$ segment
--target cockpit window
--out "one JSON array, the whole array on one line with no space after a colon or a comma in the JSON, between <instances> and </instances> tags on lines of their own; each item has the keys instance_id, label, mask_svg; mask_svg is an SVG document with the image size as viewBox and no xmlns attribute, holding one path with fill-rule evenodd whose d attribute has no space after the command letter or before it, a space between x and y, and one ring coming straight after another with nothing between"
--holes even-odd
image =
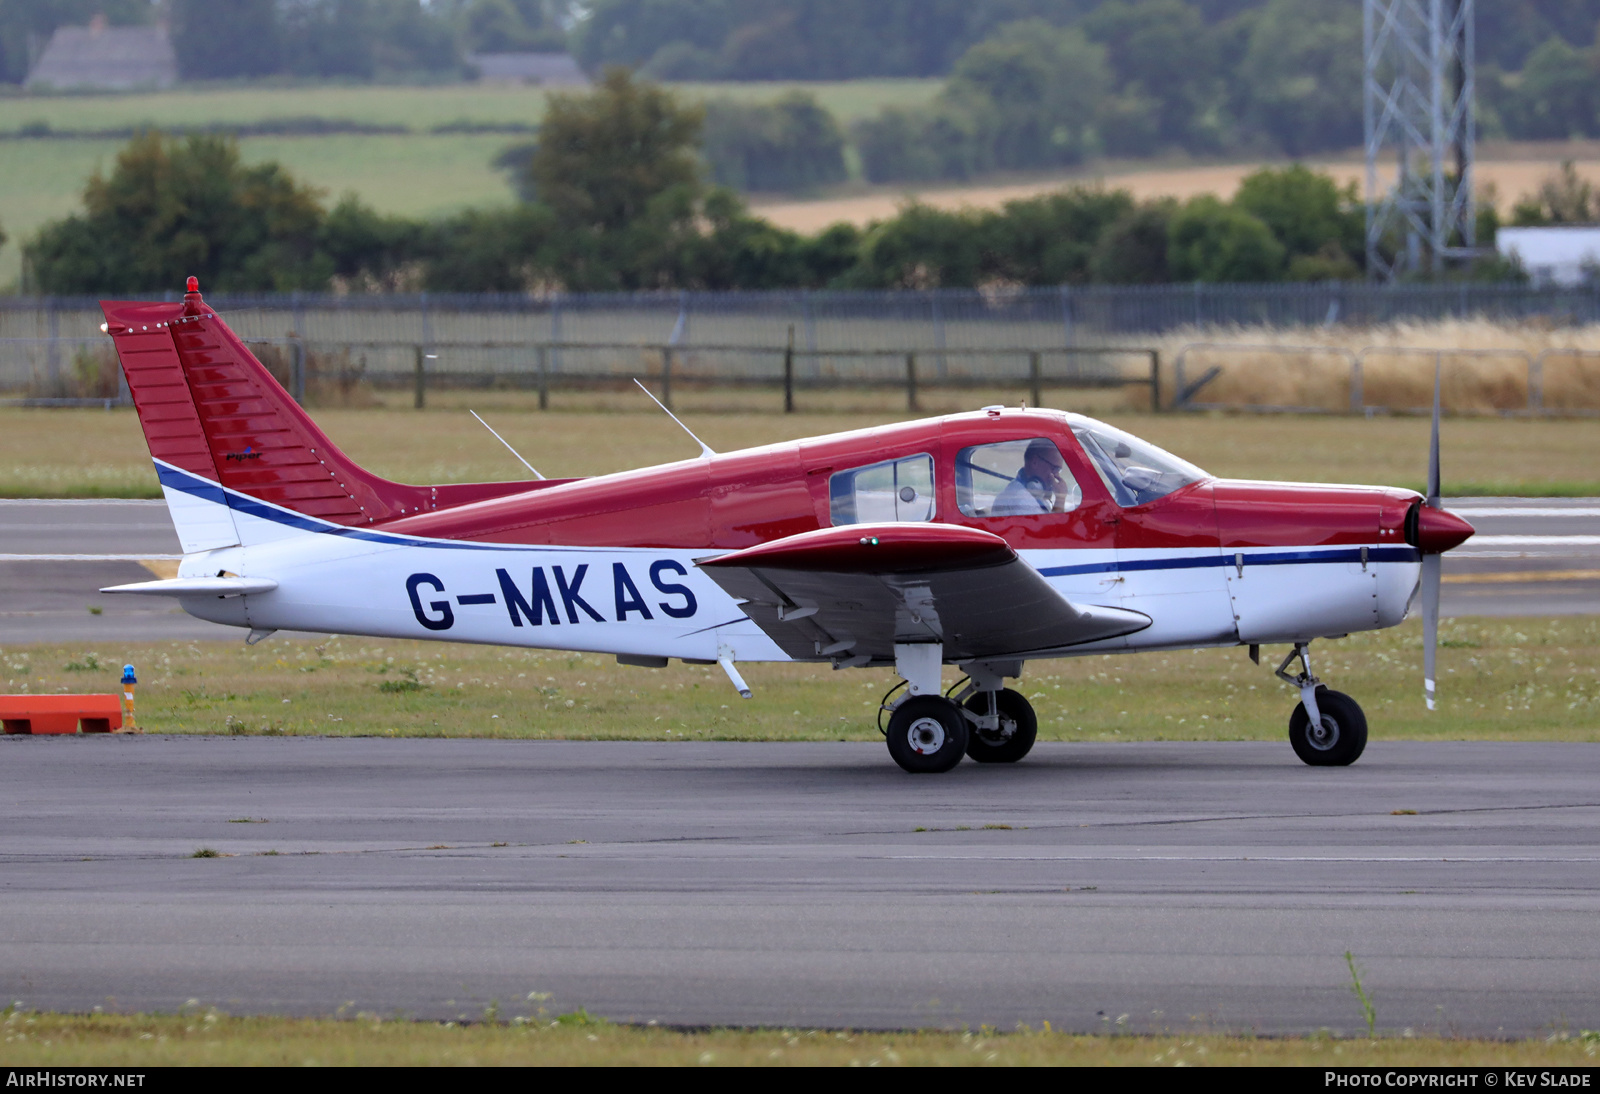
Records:
<instances>
[{"instance_id":1,"label":"cockpit window","mask_svg":"<svg viewBox=\"0 0 1600 1094\"><path fill-rule=\"evenodd\" d=\"M963 448L954 462L957 505L963 514L976 517L1033 516L1048 513L1063 513L1079 507L1083 494L1056 444L1047 438L1028 438Z\"/></svg>"},{"instance_id":2,"label":"cockpit window","mask_svg":"<svg viewBox=\"0 0 1600 1094\"><path fill-rule=\"evenodd\" d=\"M933 460L926 453L836 473L830 477L830 507L832 524L836 526L863 523L931 521L934 517Z\"/></svg>"},{"instance_id":3,"label":"cockpit window","mask_svg":"<svg viewBox=\"0 0 1600 1094\"><path fill-rule=\"evenodd\" d=\"M1155 501L1184 486L1208 477L1204 471L1137 437L1095 420L1074 416L1071 422L1072 430L1117 503L1125 508Z\"/></svg>"}]
</instances>

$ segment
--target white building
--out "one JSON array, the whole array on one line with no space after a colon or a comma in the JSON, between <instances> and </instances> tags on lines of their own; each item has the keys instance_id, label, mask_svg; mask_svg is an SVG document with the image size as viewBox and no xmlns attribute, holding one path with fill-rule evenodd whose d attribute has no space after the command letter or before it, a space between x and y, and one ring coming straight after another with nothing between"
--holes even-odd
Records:
<instances>
[{"instance_id":1,"label":"white building","mask_svg":"<svg viewBox=\"0 0 1600 1094\"><path fill-rule=\"evenodd\" d=\"M103 16L97 16L89 27L58 27L25 80L24 86L30 90L122 90L169 87L177 81L176 57L165 26L108 26Z\"/></svg>"},{"instance_id":2,"label":"white building","mask_svg":"<svg viewBox=\"0 0 1600 1094\"><path fill-rule=\"evenodd\" d=\"M1536 285L1574 286L1589 283L1600 270L1600 226L1499 228L1496 234L1496 249L1501 256L1518 261Z\"/></svg>"}]
</instances>

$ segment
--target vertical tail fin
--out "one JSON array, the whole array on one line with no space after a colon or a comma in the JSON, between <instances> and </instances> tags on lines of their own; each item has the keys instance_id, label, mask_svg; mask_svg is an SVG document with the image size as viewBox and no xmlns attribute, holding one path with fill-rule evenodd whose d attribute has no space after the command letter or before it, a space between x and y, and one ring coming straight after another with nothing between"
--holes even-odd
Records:
<instances>
[{"instance_id":1,"label":"vertical tail fin","mask_svg":"<svg viewBox=\"0 0 1600 1094\"><path fill-rule=\"evenodd\" d=\"M185 551L205 550L284 534L283 509L315 520L287 523L296 530L332 525L361 526L557 483L500 483L415 486L391 482L360 468L333 444L202 298L193 276L182 303L102 301L102 307ZM261 522L234 518L249 509L274 520L275 534ZM252 506L240 496L277 507Z\"/></svg>"},{"instance_id":2,"label":"vertical tail fin","mask_svg":"<svg viewBox=\"0 0 1600 1094\"><path fill-rule=\"evenodd\" d=\"M162 472L163 484L190 476L308 516L341 525L366 525L421 508L427 489L392 483L366 472L338 450L204 301L192 277L183 303L101 302L152 454ZM193 492L192 480L182 484Z\"/></svg>"}]
</instances>

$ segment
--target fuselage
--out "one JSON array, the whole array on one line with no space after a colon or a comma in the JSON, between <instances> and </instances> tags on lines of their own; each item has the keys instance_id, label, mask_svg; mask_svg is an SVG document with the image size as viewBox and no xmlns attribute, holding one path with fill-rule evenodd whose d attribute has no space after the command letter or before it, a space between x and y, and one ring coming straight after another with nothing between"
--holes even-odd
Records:
<instances>
[{"instance_id":1,"label":"fuselage","mask_svg":"<svg viewBox=\"0 0 1600 1094\"><path fill-rule=\"evenodd\" d=\"M696 560L831 526L841 519L837 483L842 472L903 461L931 462L931 495L909 518L977 528L999 535L1073 604L1126 608L1149 615L1152 625L1135 633L1040 655L1300 641L1395 625L1403 619L1419 578L1421 556L1406 528L1420 495L1391 488L1238 481L1199 476L1149 501L1122 495L1073 430L1087 420L1049 410L991 410L831 435L582 480L535 483L513 493L351 528L229 492L226 499L242 545L188 555L179 576L269 575L279 583L270 593L181 601L194 615L232 625L604 652L646 658L789 660L696 565ZM1054 442L1078 491L1066 511L1003 515L974 509L957 474L958 458L984 446L1043 438ZM161 465L162 480L173 506L221 505L218 486L171 465Z\"/></svg>"}]
</instances>

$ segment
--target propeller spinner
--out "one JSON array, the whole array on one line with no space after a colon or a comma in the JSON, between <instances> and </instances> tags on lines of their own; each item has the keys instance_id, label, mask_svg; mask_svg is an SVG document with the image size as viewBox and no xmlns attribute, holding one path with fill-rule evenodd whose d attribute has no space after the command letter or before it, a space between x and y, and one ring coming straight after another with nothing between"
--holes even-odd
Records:
<instances>
[{"instance_id":1,"label":"propeller spinner","mask_svg":"<svg viewBox=\"0 0 1600 1094\"><path fill-rule=\"evenodd\" d=\"M1436 361L1435 389L1433 404L1427 495L1424 501L1414 507L1407 522L1407 540L1422 553L1421 589L1424 631L1424 678L1426 707L1431 711L1436 708L1436 684L1435 669L1439 619L1442 555L1472 536L1476 530L1468 522L1442 508L1440 476L1440 429L1442 362Z\"/></svg>"}]
</instances>

